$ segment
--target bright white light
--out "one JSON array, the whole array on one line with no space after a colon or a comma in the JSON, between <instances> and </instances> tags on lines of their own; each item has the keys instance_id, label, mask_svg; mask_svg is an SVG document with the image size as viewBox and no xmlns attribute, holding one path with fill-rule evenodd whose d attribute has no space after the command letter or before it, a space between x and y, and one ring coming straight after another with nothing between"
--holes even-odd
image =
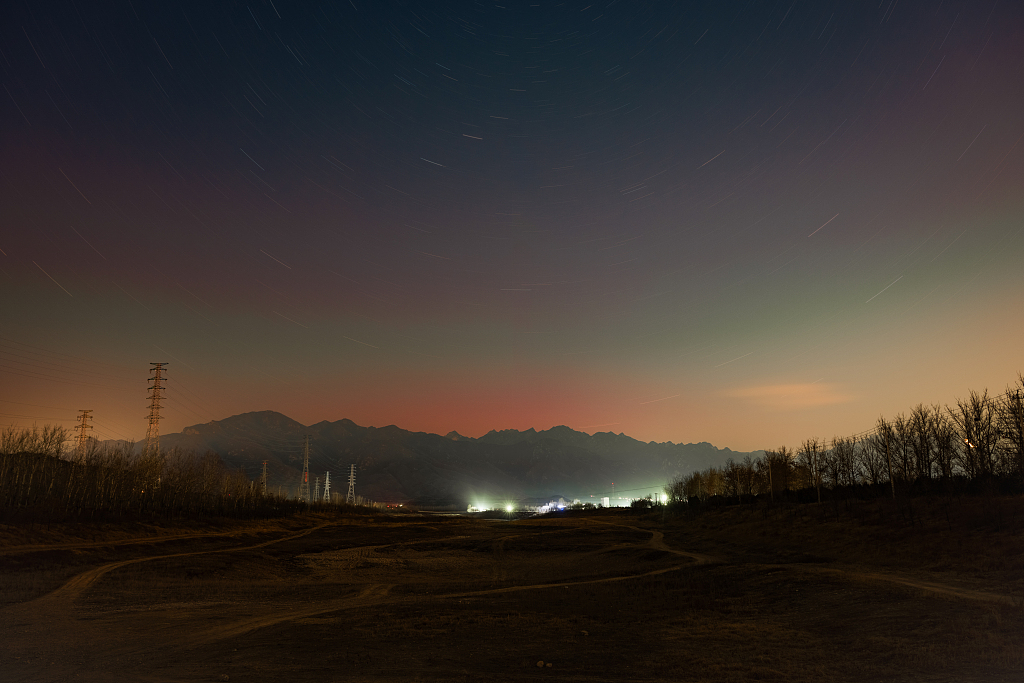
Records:
<instances>
[{"instance_id":1,"label":"bright white light","mask_svg":"<svg viewBox=\"0 0 1024 683\"><path fill-rule=\"evenodd\" d=\"M506 512L510 513L513 512L514 508L514 506L510 504L507 504L505 510L506 508Z\"/></svg>"}]
</instances>

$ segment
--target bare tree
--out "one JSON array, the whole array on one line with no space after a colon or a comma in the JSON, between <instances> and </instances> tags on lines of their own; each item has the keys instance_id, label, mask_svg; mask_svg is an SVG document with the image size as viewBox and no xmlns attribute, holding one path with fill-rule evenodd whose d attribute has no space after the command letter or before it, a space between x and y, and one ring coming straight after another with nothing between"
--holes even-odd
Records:
<instances>
[{"instance_id":1,"label":"bare tree","mask_svg":"<svg viewBox=\"0 0 1024 683\"><path fill-rule=\"evenodd\" d=\"M833 437L831 448L827 444L823 444L824 449L820 456L821 464L820 468L822 473L822 483L828 488L838 488L841 484L841 477L839 461L834 448L837 438Z\"/></svg>"},{"instance_id":2,"label":"bare tree","mask_svg":"<svg viewBox=\"0 0 1024 683\"><path fill-rule=\"evenodd\" d=\"M913 455L913 431L911 421L902 412L891 420L892 434L895 438L890 440L891 457L893 466L893 472L897 480L904 482L912 482L914 478Z\"/></svg>"},{"instance_id":3,"label":"bare tree","mask_svg":"<svg viewBox=\"0 0 1024 683\"><path fill-rule=\"evenodd\" d=\"M823 443L816 438L812 438L804 441L798 454L798 463L806 469L808 479L807 484L816 488L818 502L821 503L821 459L823 448Z\"/></svg>"},{"instance_id":4,"label":"bare tree","mask_svg":"<svg viewBox=\"0 0 1024 683\"><path fill-rule=\"evenodd\" d=\"M754 489L755 469L753 461L750 455L746 455L741 465L741 472L742 480L741 485L743 494L748 496L754 494Z\"/></svg>"},{"instance_id":5,"label":"bare tree","mask_svg":"<svg viewBox=\"0 0 1024 683\"><path fill-rule=\"evenodd\" d=\"M712 466L703 471L695 471L682 478L676 490L676 494L687 500L706 500L715 495L719 495L724 489L722 472Z\"/></svg>"},{"instance_id":6,"label":"bare tree","mask_svg":"<svg viewBox=\"0 0 1024 683\"><path fill-rule=\"evenodd\" d=\"M678 475L664 488L670 503L678 503L686 500L686 485L688 477L684 475Z\"/></svg>"},{"instance_id":7,"label":"bare tree","mask_svg":"<svg viewBox=\"0 0 1024 683\"><path fill-rule=\"evenodd\" d=\"M1018 375L1017 383L1007 389L1006 397L1000 406L998 418L999 429L1004 440L1010 466L1023 481L1024 479L1024 372Z\"/></svg>"},{"instance_id":8,"label":"bare tree","mask_svg":"<svg viewBox=\"0 0 1024 683\"><path fill-rule=\"evenodd\" d=\"M871 480L873 484L880 483L882 472L886 473L890 485L892 497L895 498L895 481L893 471L893 444L896 440L895 431L892 424L880 416L876 424L875 433L866 439L866 456L862 461L866 468L870 468Z\"/></svg>"},{"instance_id":9,"label":"bare tree","mask_svg":"<svg viewBox=\"0 0 1024 683\"><path fill-rule=\"evenodd\" d=\"M966 399L957 399L957 408L947 408L947 412L964 444L961 454L961 465L969 477L974 478L988 476L995 473L995 454L999 439L997 423L998 419L996 408L989 399L987 389L982 393L971 391Z\"/></svg>"},{"instance_id":10,"label":"bare tree","mask_svg":"<svg viewBox=\"0 0 1024 683\"><path fill-rule=\"evenodd\" d=\"M941 407L933 405L932 438L935 449L935 464L942 479L948 481L952 479L955 465L959 457L958 452L961 444L958 438L956 428L954 424L943 411Z\"/></svg>"},{"instance_id":11,"label":"bare tree","mask_svg":"<svg viewBox=\"0 0 1024 683\"><path fill-rule=\"evenodd\" d=\"M784 445L775 450L769 449L765 450L763 457L756 462L757 478L764 491L769 493L772 501L774 502L776 492L786 491L790 489L795 455L792 450Z\"/></svg>"},{"instance_id":12,"label":"bare tree","mask_svg":"<svg viewBox=\"0 0 1024 683\"><path fill-rule=\"evenodd\" d=\"M708 467L702 474L705 497L707 499L717 495L722 495L725 491L725 479L724 472L714 467Z\"/></svg>"},{"instance_id":13,"label":"bare tree","mask_svg":"<svg viewBox=\"0 0 1024 683\"><path fill-rule=\"evenodd\" d=\"M885 480L886 464L886 451L883 437L876 433L862 440L857 453L858 465L861 475L866 482L876 486Z\"/></svg>"},{"instance_id":14,"label":"bare tree","mask_svg":"<svg viewBox=\"0 0 1024 683\"><path fill-rule=\"evenodd\" d=\"M909 420L909 427L915 479L931 479L934 461L933 422L935 417L930 407L920 404L912 410Z\"/></svg>"},{"instance_id":15,"label":"bare tree","mask_svg":"<svg viewBox=\"0 0 1024 683\"><path fill-rule=\"evenodd\" d=\"M857 440L852 437L837 437L832 440L831 457L831 477L837 486L853 486L856 482L856 462Z\"/></svg>"}]
</instances>

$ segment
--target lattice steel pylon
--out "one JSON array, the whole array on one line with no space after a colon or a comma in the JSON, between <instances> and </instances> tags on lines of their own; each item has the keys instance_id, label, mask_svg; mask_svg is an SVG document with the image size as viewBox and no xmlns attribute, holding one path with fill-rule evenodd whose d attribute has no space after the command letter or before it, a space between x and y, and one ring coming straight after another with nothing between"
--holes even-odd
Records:
<instances>
[{"instance_id":1,"label":"lattice steel pylon","mask_svg":"<svg viewBox=\"0 0 1024 683\"><path fill-rule=\"evenodd\" d=\"M310 502L309 469L309 437L307 434L304 438L304 454L302 480L300 484L299 496L299 500L306 502Z\"/></svg>"},{"instance_id":2,"label":"lattice steel pylon","mask_svg":"<svg viewBox=\"0 0 1024 683\"><path fill-rule=\"evenodd\" d=\"M145 454L159 454L159 430L160 412L163 387L162 382L166 380L162 373L164 368L169 363L151 363L153 376L148 379L154 383L149 387L150 413L148 419L149 423L147 432Z\"/></svg>"},{"instance_id":3,"label":"lattice steel pylon","mask_svg":"<svg viewBox=\"0 0 1024 683\"><path fill-rule=\"evenodd\" d=\"M315 485L313 497L313 502L319 502L320 498L320 478L316 477L315 481Z\"/></svg>"},{"instance_id":4,"label":"lattice steel pylon","mask_svg":"<svg viewBox=\"0 0 1024 683\"><path fill-rule=\"evenodd\" d=\"M88 423L92 409L88 410L79 410L78 424L76 428L77 434L76 454L80 457L84 456L89 438L88 432L94 428Z\"/></svg>"},{"instance_id":5,"label":"lattice steel pylon","mask_svg":"<svg viewBox=\"0 0 1024 683\"><path fill-rule=\"evenodd\" d=\"M355 471L356 467L353 463L350 467L349 482L348 491L346 497L346 503L351 504L355 504L355 495L354 491L355 479Z\"/></svg>"},{"instance_id":6,"label":"lattice steel pylon","mask_svg":"<svg viewBox=\"0 0 1024 683\"><path fill-rule=\"evenodd\" d=\"M324 502L330 502L330 473L328 470L325 475L325 482L324 493L323 498Z\"/></svg>"},{"instance_id":7,"label":"lattice steel pylon","mask_svg":"<svg viewBox=\"0 0 1024 683\"><path fill-rule=\"evenodd\" d=\"M267 496L267 465L268 461L264 459L263 464L262 474L261 481L261 491L263 496Z\"/></svg>"}]
</instances>

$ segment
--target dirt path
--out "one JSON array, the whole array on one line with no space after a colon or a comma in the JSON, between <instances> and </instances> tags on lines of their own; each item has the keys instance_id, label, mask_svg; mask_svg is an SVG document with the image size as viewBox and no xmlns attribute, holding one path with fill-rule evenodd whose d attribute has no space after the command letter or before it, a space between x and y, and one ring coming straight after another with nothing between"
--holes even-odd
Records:
<instances>
[{"instance_id":1,"label":"dirt path","mask_svg":"<svg viewBox=\"0 0 1024 683\"><path fill-rule=\"evenodd\" d=\"M139 537L127 539L85 542L74 542L50 544L29 544L0 548L0 556L4 556L38 552L44 552L58 550L73 550L108 547L132 545L153 544L167 541L224 536L241 535L238 531L192 533L158 536Z\"/></svg>"},{"instance_id":2,"label":"dirt path","mask_svg":"<svg viewBox=\"0 0 1024 683\"><path fill-rule=\"evenodd\" d=\"M647 546L653 549L667 552L694 560L699 564L721 564L726 562L721 557L679 550L671 547L664 541L664 536L663 532L657 530L640 528L635 526L619 524L602 520L593 520L604 524L626 528L640 532L652 534L652 538L647 542Z\"/></svg>"},{"instance_id":3,"label":"dirt path","mask_svg":"<svg viewBox=\"0 0 1024 683\"><path fill-rule=\"evenodd\" d=\"M678 550L668 546L664 539L664 533L654 530L647 530L652 533L652 537L648 544L651 548L665 551L695 560L699 564L721 564L725 562L723 559L715 556Z\"/></svg>"},{"instance_id":4,"label":"dirt path","mask_svg":"<svg viewBox=\"0 0 1024 683\"><path fill-rule=\"evenodd\" d=\"M1021 598L1016 599L1007 595L958 587L937 582L920 580L914 578L856 568L817 567L794 565L778 565L789 568L800 566L803 570L819 573L839 575L849 580L872 582L884 582L896 584L929 592L968 600L1000 603L1019 606L1023 603Z\"/></svg>"},{"instance_id":5,"label":"dirt path","mask_svg":"<svg viewBox=\"0 0 1024 683\"><path fill-rule=\"evenodd\" d=\"M585 520L645 533L651 537L623 543L619 537L593 553L625 548L661 551L688 561L634 574L587 579L555 581L442 593L399 594L383 573L366 584L348 583L349 595L306 601L295 595L266 604L227 601L215 616L199 603L187 605L187 614L159 605L152 611L123 611L89 614L74 609L75 600L107 574L125 566L157 560L259 549L312 534L332 525L328 522L252 545L156 555L107 563L79 574L54 591L38 599L0 610L0 671L8 671L12 680L45 681L64 679L73 673L89 680L113 680L104 669L116 662L134 663L125 671L152 671L154 666L166 666L179 671L179 663L189 661L195 648L218 645L279 624L321 618L353 610L363 611L382 606L408 606L421 611L425 605L507 594L633 581L675 572L697 565L731 564L726 558L676 549L667 544L662 531L597 520ZM755 566L778 567L793 571L833 575L847 581L886 582L960 599L1019 605L1011 597L852 566L843 567L797 564ZM461 535L438 539L409 540L343 549L351 552L464 539L471 536ZM519 533L492 539L492 552L499 556L507 552L505 542L530 533ZM200 536L224 536L218 533Z\"/></svg>"},{"instance_id":6,"label":"dirt path","mask_svg":"<svg viewBox=\"0 0 1024 683\"><path fill-rule=\"evenodd\" d=\"M251 550L290 540L300 538L332 524L324 523L314 527L292 534L253 545L150 556L109 563L82 573L74 577L58 589L29 603L37 606L41 603L64 602L70 602L77 598L80 594L104 575L114 570L125 566L162 559Z\"/></svg>"},{"instance_id":7,"label":"dirt path","mask_svg":"<svg viewBox=\"0 0 1024 683\"><path fill-rule=\"evenodd\" d=\"M214 642L285 622L314 617L342 610L386 604L405 603L410 604L430 601L483 596L532 590L540 590L634 580L680 570L687 565L678 565L637 574L573 581L550 582L445 594L395 597L388 594L392 586L385 584L372 584L365 587L357 594L301 607L290 606L286 609L276 609L269 613L236 620L209 630L184 634L178 640L178 645L192 647L198 644ZM45 615L69 614L73 601L103 576L117 569L134 564L158 560L256 549L305 536L330 525L325 523L303 531L253 545L150 556L108 563L77 575L56 590L36 600L6 609L11 613L18 612L25 616L30 612L45 621ZM646 545L652 549L663 550L695 560L699 563L716 562L717 558L674 550L665 545L661 532L652 532L634 527L626 527L639 531L647 531L654 534ZM442 539L432 539L348 548L344 550L363 550L462 539L468 536L460 535ZM524 535L515 534L495 540L495 552L502 553L506 540Z\"/></svg>"},{"instance_id":8,"label":"dirt path","mask_svg":"<svg viewBox=\"0 0 1024 683\"><path fill-rule=\"evenodd\" d=\"M411 605L442 600L460 599L512 593L525 591L575 587L587 585L627 581L665 574L683 569L686 565L679 565L638 574L585 580L536 584L432 595L394 596L389 594L392 584L372 584L363 588L357 595L325 601L306 607L289 607L285 610L278 610L264 615L246 618L205 631L190 634L178 644L192 647L246 634L253 631L286 622L306 619L350 609L391 605Z\"/></svg>"},{"instance_id":9,"label":"dirt path","mask_svg":"<svg viewBox=\"0 0 1024 683\"><path fill-rule=\"evenodd\" d=\"M1016 599L1007 595L958 587L933 581L927 581L905 576L869 570L861 567L819 567L811 565L789 564L785 565L762 565L770 567L783 567L787 569L799 569L804 571L837 575L850 580L860 581L892 583L925 591L973 601L995 602L1004 604L1019 605L1023 602L1021 598ZM639 531L645 531L653 535L647 545L652 548L669 552L696 560L698 564L719 564L728 563L725 559L715 556L678 550L667 545L664 540L664 534L660 531L619 524L614 524Z\"/></svg>"},{"instance_id":10,"label":"dirt path","mask_svg":"<svg viewBox=\"0 0 1024 683\"><path fill-rule=\"evenodd\" d=\"M400 600L388 600L388 594L392 586L387 584L372 584L364 587L357 595L323 601L319 601L315 604L303 607L290 606L286 609L277 609L270 613L238 620L196 633L191 633L177 644L192 647L242 635L260 629L269 627L280 623L315 617L320 615L343 610L377 605Z\"/></svg>"},{"instance_id":11,"label":"dirt path","mask_svg":"<svg viewBox=\"0 0 1024 683\"><path fill-rule=\"evenodd\" d=\"M175 663L189 661L187 653L198 647L213 645L281 624L353 610L364 610L385 605L421 605L441 601L453 601L527 591L566 589L586 585L630 581L680 570L686 565L671 566L637 574L574 581L570 580L437 594L394 595L392 584L374 583L362 586L350 595L308 603L279 603L257 608L257 613L241 614L254 608L252 604L229 605L215 620L201 615L187 622L159 617L160 612L105 618L75 612L74 601L107 574L130 565L159 560L257 549L309 535L329 526L324 524L252 545L156 555L107 563L79 574L54 591L38 599L0 610L0 630L6 634L0 646L1 667L18 680L43 681L62 679L73 673L86 679L108 680L113 672L104 670L114 662L134 662L148 670L156 661L153 657L159 651L158 660L177 668ZM445 539L426 539L345 549L352 550L411 545L467 538L463 534ZM495 539L495 551L500 554L510 536ZM188 629L179 628L182 623L192 624Z\"/></svg>"},{"instance_id":12,"label":"dirt path","mask_svg":"<svg viewBox=\"0 0 1024 683\"><path fill-rule=\"evenodd\" d=\"M258 549L286 541L298 539L335 523L326 522L304 530L252 545L149 556L105 564L77 575L56 590L35 600L10 606L0 610L0 631L4 636L0 641L0 670L5 671L4 680L41 681L63 680L70 677L68 672L88 672L93 676L105 677L96 669L97 661L109 661L113 658L140 657L152 650L152 644L145 639L125 638L120 633L113 637L108 626L90 619L74 618L74 601L99 579L110 572L122 567L154 560ZM177 641L187 643L191 633L176 633ZM189 537L219 535L215 534L200 534Z\"/></svg>"}]
</instances>

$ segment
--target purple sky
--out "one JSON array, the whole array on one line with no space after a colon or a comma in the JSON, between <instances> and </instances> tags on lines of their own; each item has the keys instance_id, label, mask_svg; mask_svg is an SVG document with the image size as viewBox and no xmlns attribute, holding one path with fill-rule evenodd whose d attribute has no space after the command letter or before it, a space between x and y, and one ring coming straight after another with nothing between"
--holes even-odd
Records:
<instances>
[{"instance_id":1,"label":"purple sky","mask_svg":"<svg viewBox=\"0 0 1024 683\"><path fill-rule=\"evenodd\" d=\"M590 432L612 430L645 440L702 441L745 450L860 432L878 417L987 388L998 394L1024 367L1024 8L1011 2L738 3L286 3L21 2L12 7L0 30L0 402L0 424L73 424L78 409L94 409L97 437L143 438L149 362L170 362L162 432L251 410L276 409L304 423L349 418L360 424L478 435L493 429L566 426Z\"/></svg>"}]
</instances>

